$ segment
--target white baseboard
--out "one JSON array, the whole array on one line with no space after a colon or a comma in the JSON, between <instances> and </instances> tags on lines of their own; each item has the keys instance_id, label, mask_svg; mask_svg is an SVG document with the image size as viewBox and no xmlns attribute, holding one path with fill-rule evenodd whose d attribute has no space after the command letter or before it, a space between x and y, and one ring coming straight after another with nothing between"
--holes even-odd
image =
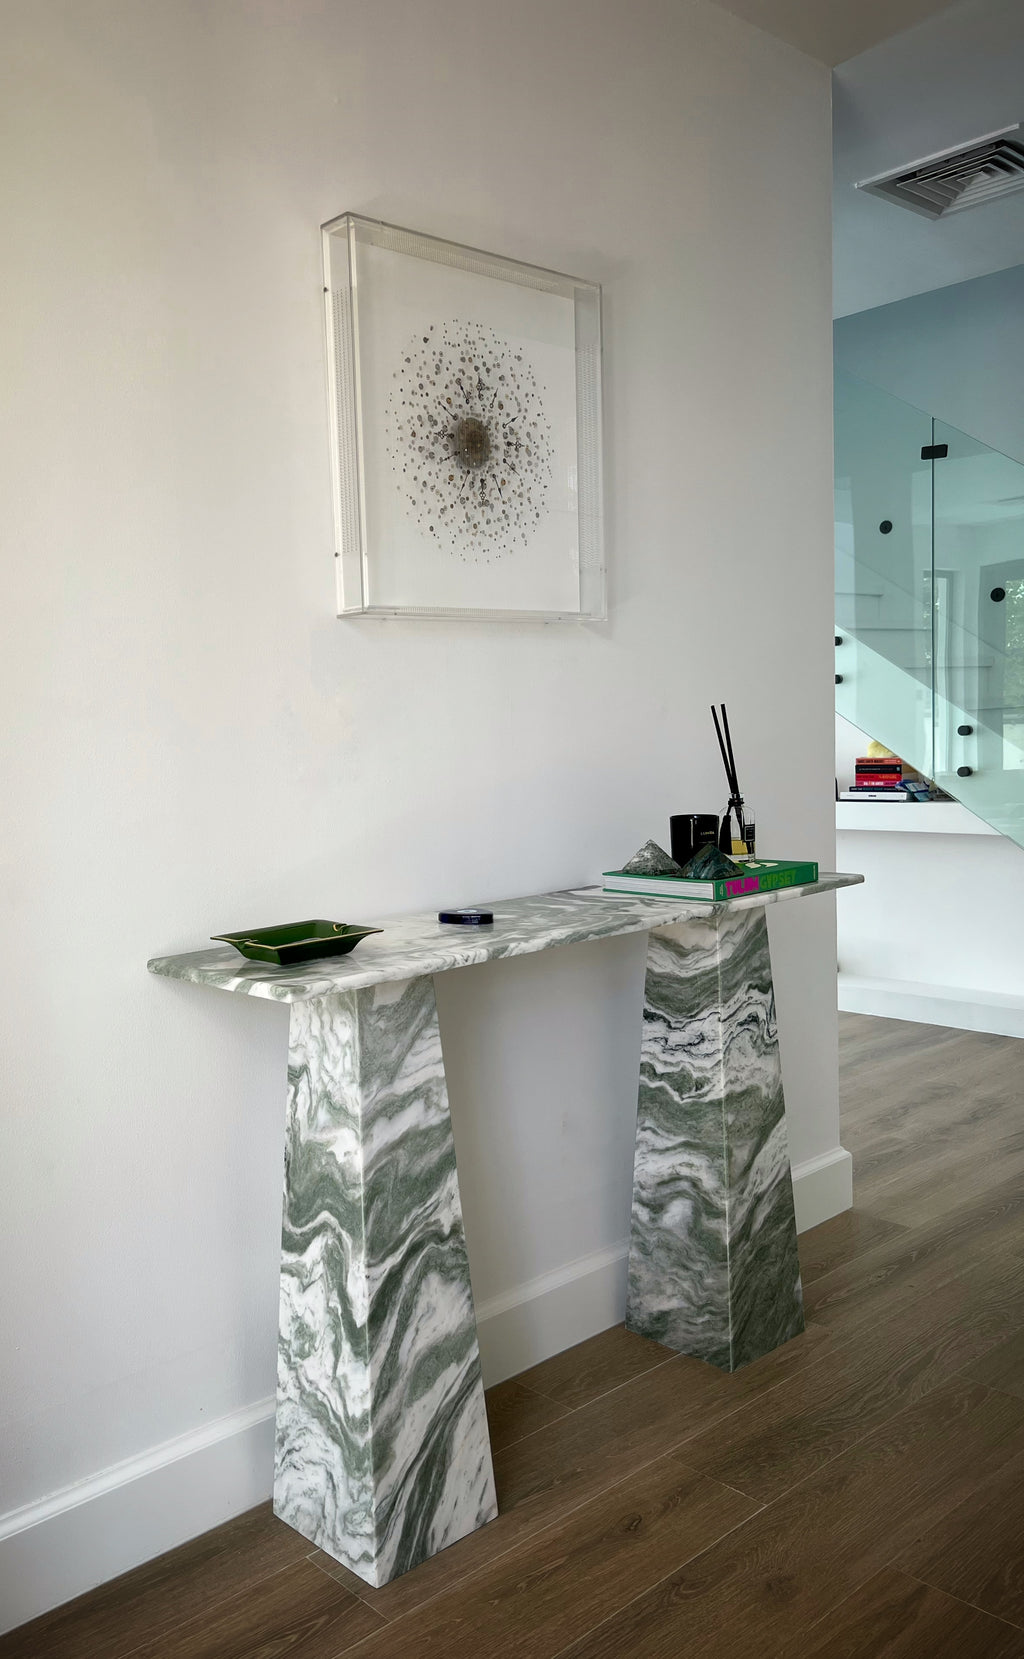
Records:
<instances>
[{"instance_id":1,"label":"white baseboard","mask_svg":"<svg viewBox=\"0 0 1024 1659\"><path fill-rule=\"evenodd\" d=\"M477 1322L485 1386L489 1387L617 1323L624 1319L628 1241L623 1242L579 1259L477 1306Z\"/></svg>"},{"instance_id":2,"label":"white baseboard","mask_svg":"<svg viewBox=\"0 0 1024 1659\"><path fill-rule=\"evenodd\" d=\"M162 1444L37 1502L0 1516L0 1634L265 1501L272 1493L274 1400L265 1400ZM623 1320L625 1304L627 1243L623 1240L477 1305L479 1339L486 1386L501 1381ZM841 1146L793 1169L798 1230L803 1231L851 1206L852 1160Z\"/></svg>"},{"instance_id":3,"label":"white baseboard","mask_svg":"<svg viewBox=\"0 0 1024 1659\"><path fill-rule=\"evenodd\" d=\"M1024 995L883 978L874 978L841 972L838 977L838 1006L842 1011L1024 1038Z\"/></svg>"},{"instance_id":4,"label":"white baseboard","mask_svg":"<svg viewBox=\"0 0 1024 1659\"><path fill-rule=\"evenodd\" d=\"M273 1476L273 1399L237 1411L192 1433L158 1445L33 1504L0 1516L0 1632L6 1631L218 1525L269 1497Z\"/></svg>"}]
</instances>

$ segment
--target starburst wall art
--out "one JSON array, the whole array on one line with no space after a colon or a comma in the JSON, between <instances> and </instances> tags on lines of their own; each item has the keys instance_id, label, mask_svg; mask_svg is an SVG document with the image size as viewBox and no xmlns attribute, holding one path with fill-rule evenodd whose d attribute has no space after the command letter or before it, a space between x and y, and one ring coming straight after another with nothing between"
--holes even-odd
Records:
<instances>
[{"instance_id":1,"label":"starburst wall art","mask_svg":"<svg viewBox=\"0 0 1024 1659\"><path fill-rule=\"evenodd\" d=\"M325 288L339 614L602 618L604 612L601 476L600 288L593 284L346 213L324 226Z\"/></svg>"}]
</instances>

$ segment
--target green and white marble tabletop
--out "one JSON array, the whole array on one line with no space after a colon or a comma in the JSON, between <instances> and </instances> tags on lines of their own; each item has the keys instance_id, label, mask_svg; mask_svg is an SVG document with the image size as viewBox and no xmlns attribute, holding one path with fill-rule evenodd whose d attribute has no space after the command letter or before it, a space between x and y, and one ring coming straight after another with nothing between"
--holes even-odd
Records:
<instances>
[{"instance_id":1,"label":"green and white marble tabletop","mask_svg":"<svg viewBox=\"0 0 1024 1659\"><path fill-rule=\"evenodd\" d=\"M283 967L249 961L227 946L153 958L147 965L152 973L242 994L291 1003L391 981L398 981L560 946L649 931L702 916L760 907L862 883L860 874L822 873L817 882L739 898L720 905L669 898L604 894L598 886L503 900L486 906L494 911L494 925L471 927L438 924L435 912L366 919L384 930L346 956Z\"/></svg>"}]
</instances>

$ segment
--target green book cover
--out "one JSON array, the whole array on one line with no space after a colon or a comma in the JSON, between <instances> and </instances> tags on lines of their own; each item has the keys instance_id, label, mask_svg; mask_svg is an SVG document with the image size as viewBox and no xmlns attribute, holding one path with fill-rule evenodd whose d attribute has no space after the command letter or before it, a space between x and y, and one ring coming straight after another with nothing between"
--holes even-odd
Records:
<instances>
[{"instance_id":1,"label":"green book cover","mask_svg":"<svg viewBox=\"0 0 1024 1659\"><path fill-rule=\"evenodd\" d=\"M817 863L755 859L744 860L736 875L710 880L692 879L671 875L637 875L621 871L604 872L604 892L696 899L708 902L723 902L734 898L817 882L819 872Z\"/></svg>"}]
</instances>

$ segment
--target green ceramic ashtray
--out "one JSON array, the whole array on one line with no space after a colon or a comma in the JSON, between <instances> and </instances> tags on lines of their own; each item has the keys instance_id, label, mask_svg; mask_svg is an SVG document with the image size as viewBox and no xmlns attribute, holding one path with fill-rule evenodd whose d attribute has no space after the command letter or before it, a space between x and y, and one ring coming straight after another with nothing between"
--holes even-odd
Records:
<instances>
[{"instance_id":1,"label":"green ceramic ashtray","mask_svg":"<svg viewBox=\"0 0 1024 1659\"><path fill-rule=\"evenodd\" d=\"M379 928L355 926L323 920L308 920L294 923L242 931L210 937L230 944L244 956L252 960L279 965L283 965L347 954L365 937L383 931Z\"/></svg>"}]
</instances>

